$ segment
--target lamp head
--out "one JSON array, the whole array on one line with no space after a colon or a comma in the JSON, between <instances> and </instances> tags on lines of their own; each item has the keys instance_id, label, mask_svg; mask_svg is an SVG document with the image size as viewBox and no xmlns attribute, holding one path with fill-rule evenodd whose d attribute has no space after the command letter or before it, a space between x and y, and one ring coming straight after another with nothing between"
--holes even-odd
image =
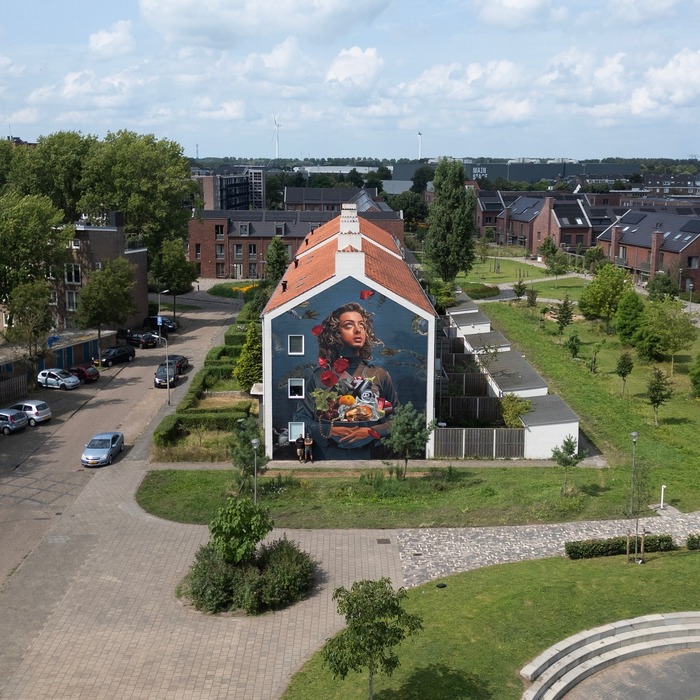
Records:
<instances>
[{"instance_id":1,"label":"lamp head","mask_svg":"<svg viewBox=\"0 0 700 700\"><path fill-rule=\"evenodd\" d=\"M256 438L251 439L251 443L255 451L256 449L256 452L260 444L260 440Z\"/></svg>"},{"instance_id":2,"label":"lamp head","mask_svg":"<svg viewBox=\"0 0 700 700\"><path fill-rule=\"evenodd\" d=\"M631 437L634 444L636 444L638 437L638 432L635 431L631 433Z\"/></svg>"}]
</instances>

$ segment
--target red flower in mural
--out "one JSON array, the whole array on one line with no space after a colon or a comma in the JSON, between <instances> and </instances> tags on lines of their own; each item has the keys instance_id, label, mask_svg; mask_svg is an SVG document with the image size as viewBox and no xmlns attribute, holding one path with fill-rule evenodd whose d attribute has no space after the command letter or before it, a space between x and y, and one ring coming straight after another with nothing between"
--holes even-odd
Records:
<instances>
[{"instance_id":1,"label":"red flower in mural","mask_svg":"<svg viewBox=\"0 0 700 700\"><path fill-rule=\"evenodd\" d=\"M325 358L319 357L318 359L318 363L320 367L325 368L323 369L327 368L327 361Z\"/></svg>"},{"instance_id":2,"label":"red flower in mural","mask_svg":"<svg viewBox=\"0 0 700 700\"><path fill-rule=\"evenodd\" d=\"M375 430L370 428L368 431L369 436L375 439L380 439L381 435Z\"/></svg>"},{"instance_id":3,"label":"red flower in mural","mask_svg":"<svg viewBox=\"0 0 700 700\"><path fill-rule=\"evenodd\" d=\"M323 330L323 326L321 324L314 326L311 330L312 335L317 336L321 334Z\"/></svg>"},{"instance_id":4,"label":"red flower in mural","mask_svg":"<svg viewBox=\"0 0 700 700\"><path fill-rule=\"evenodd\" d=\"M347 369L349 365L349 359L342 357L335 360L333 364L333 368L338 374L342 374Z\"/></svg>"},{"instance_id":5,"label":"red flower in mural","mask_svg":"<svg viewBox=\"0 0 700 700\"><path fill-rule=\"evenodd\" d=\"M365 300L374 295L375 292L371 290L365 289L364 289L360 291L360 299L364 301Z\"/></svg>"},{"instance_id":6,"label":"red flower in mural","mask_svg":"<svg viewBox=\"0 0 700 700\"><path fill-rule=\"evenodd\" d=\"M327 387L331 387L335 385L338 380L338 376L330 370L326 370L320 374L320 380L323 385Z\"/></svg>"}]
</instances>

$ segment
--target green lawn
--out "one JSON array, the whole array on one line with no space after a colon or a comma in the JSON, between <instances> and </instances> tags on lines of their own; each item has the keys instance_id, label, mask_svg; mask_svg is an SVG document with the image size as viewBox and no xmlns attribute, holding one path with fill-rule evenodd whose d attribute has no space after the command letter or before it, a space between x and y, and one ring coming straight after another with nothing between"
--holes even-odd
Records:
<instances>
[{"instance_id":1,"label":"green lawn","mask_svg":"<svg viewBox=\"0 0 700 700\"><path fill-rule=\"evenodd\" d=\"M456 279L456 284L479 283L492 285L513 282L520 278L527 282L549 276L544 268L529 264L521 260L515 260L510 258L501 257L497 258L488 258L483 262L477 259L472 269L468 275L460 274ZM498 271L494 271L495 264L501 267Z\"/></svg>"},{"instance_id":2,"label":"green lawn","mask_svg":"<svg viewBox=\"0 0 700 700\"><path fill-rule=\"evenodd\" d=\"M276 527L299 528L378 528L506 525L620 518L624 516L629 496L628 469L569 469L568 483L576 494L562 499L563 470L559 468L534 468L462 468L434 470L431 474L410 472L406 482L390 478L386 470L374 469L353 476L317 469L318 479L305 476L259 477L257 498L269 508ZM232 472L217 470L188 471L160 470L147 473L137 493L137 502L147 511L157 516L181 522L207 524L232 491Z\"/></svg>"},{"instance_id":3,"label":"green lawn","mask_svg":"<svg viewBox=\"0 0 700 700\"><path fill-rule=\"evenodd\" d=\"M518 672L530 660L556 642L577 632L615 620L661 612L697 610L700 603L700 590L697 586L677 585L679 581L695 581L700 565L700 553L684 552L648 555L645 566L626 564L624 556L574 561L560 558L489 567L448 577L446 588L438 589L434 582L409 591L406 609L423 617L424 631L399 646L401 665L391 678L376 676L374 687L376 700L421 700L425 698L491 700L515 700L521 697L524 688ZM364 700L367 696L367 674L350 674L345 681L333 678L317 653L292 679L283 700L305 700L309 698Z\"/></svg>"},{"instance_id":4,"label":"green lawn","mask_svg":"<svg viewBox=\"0 0 700 700\"><path fill-rule=\"evenodd\" d=\"M543 299L557 299L562 300L567 293L569 298L574 301L578 301L584 288L590 281L577 276L561 277L556 280L540 281L536 281L529 285L535 288L538 292L538 298Z\"/></svg>"}]
</instances>

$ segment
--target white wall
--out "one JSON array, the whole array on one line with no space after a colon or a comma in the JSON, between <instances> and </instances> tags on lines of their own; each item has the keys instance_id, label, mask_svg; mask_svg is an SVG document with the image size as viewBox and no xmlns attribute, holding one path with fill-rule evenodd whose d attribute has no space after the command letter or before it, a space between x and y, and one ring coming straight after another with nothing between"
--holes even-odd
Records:
<instances>
[{"instance_id":1,"label":"white wall","mask_svg":"<svg viewBox=\"0 0 700 700\"><path fill-rule=\"evenodd\" d=\"M568 436L573 436L578 442L579 438L579 421L572 421L572 422L553 425L536 426L525 429L525 438L524 455L525 459L551 459L552 455L552 451L555 447L559 447Z\"/></svg>"}]
</instances>

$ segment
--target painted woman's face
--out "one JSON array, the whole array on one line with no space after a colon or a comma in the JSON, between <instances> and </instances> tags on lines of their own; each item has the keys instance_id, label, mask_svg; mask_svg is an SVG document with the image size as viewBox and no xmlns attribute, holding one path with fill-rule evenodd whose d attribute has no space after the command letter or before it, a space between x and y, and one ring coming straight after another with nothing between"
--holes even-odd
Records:
<instances>
[{"instance_id":1,"label":"painted woman's face","mask_svg":"<svg viewBox=\"0 0 700 700\"><path fill-rule=\"evenodd\" d=\"M345 312L339 316L340 335L342 340L345 345L358 350L364 346L367 338L366 326L362 315L358 312Z\"/></svg>"}]
</instances>

